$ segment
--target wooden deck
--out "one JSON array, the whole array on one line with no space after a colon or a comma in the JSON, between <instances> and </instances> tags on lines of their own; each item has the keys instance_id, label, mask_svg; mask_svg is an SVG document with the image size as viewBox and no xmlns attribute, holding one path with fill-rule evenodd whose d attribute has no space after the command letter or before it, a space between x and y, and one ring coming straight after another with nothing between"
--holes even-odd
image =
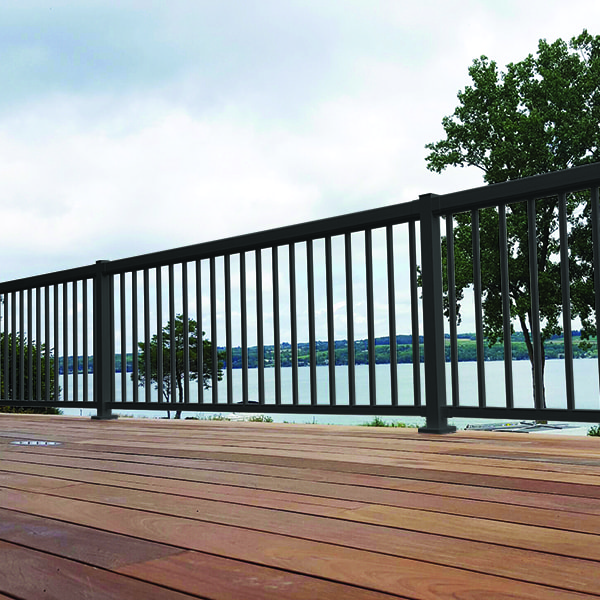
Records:
<instances>
[{"instance_id":1,"label":"wooden deck","mask_svg":"<svg viewBox=\"0 0 600 600\"><path fill-rule=\"evenodd\" d=\"M418 434L413 430L189 421L129 420L100 422L77 418L0 415L0 599L162 599L208 598L221 600L286 599L384 600L390 598L476 600L524 598L540 600L597 598L600 593L600 438L473 432L438 437ZM54 446L12 445L12 441L41 440L61 442Z\"/></svg>"}]
</instances>

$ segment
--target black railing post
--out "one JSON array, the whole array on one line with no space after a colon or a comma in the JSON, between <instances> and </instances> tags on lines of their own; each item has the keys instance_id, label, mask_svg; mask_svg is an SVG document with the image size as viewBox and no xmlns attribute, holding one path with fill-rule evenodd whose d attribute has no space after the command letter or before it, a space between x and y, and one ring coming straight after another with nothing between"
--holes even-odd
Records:
<instances>
[{"instance_id":1,"label":"black railing post","mask_svg":"<svg viewBox=\"0 0 600 600\"><path fill-rule=\"evenodd\" d=\"M420 222L423 318L423 325L425 356L425 379L426 425L418 430L422 433L450 433L456 431L456 427L448 425L444 410L446 403L444 328L442 267L440 217L433 214L432 207L433 194L420 195Z\"/></svg>"},{"instance_id":2,"label":"black railing post","mask_svg":"<svg viewBox=\"0 0 600 600\"><path fill-rule=\"evenodd\" d=\"M117 418L108 404L113 401L113 387L114 373L111 368L113 347L112 341L113 325L111 318L111 304L113 300L111 280L112 275L106 274L106 264L110 261L97 261L97 267L94 279L93 338L94 342L94 358L93 362L94 384L94 401L96 405L97 414L91 419L105 420Z\"/></svg>"}]
</instances>

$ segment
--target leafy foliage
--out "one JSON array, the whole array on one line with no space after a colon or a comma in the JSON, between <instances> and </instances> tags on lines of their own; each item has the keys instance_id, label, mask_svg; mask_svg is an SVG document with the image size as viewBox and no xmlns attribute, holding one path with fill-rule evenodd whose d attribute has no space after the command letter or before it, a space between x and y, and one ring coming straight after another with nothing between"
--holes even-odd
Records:
<instances>
[{"instance_id":1,"label":"leafy foliage","mask_svg":"<svg viewBox=\"0 0 600 600\"><path fill-rule=\"evenodd\" d=\"M37 399L38 379L38 346L35 341L28 341L26 337L11 333L0 333L0 351L2 355L2 363L0 367L0 399L29 401ZM41 370L39 374L41 391L40 400L45 400L47 388L46 371L46 358L47 352L45 344L40 344L39 349L41 356ZM49 354L49 401L55 401L55 359L50 349ZM45 408L37 409L29 408L23 409L16 407L0 407L0 412L33 412L45 414L58 414ZM23 375L23 389L21 389L21 375ZM32 391L32 397L30 397L30 386ZM31 373L29 367L30 363L31 354ZM23 365L23 373L21 373L21 365Z\"/></svg>"},{"instance_id":2,"label":"leafy foliage","mask_svg":"<svg viewBox=\"0 0 600 600\"><path fill-rule=\"evenodd\" d=\"M426 158L428 169L439 173L449 166L474 166L482 170L486 183L496 183L600 161L600 36L593 37L585 30L568 44L559 38L553 44L540 39L536 57L530 54L521 62L508 64L504 72L499 71L496 63L484 56L474 60L469 72L473 83L458 93L459 105L452 114L441 121L447 138L426 145L431 152ZM562 308L558 237L558 198L546 198L536 202L537 250L542 344L562 331L559 320ZM583 338L595 335L593 279L590 216L590 195L577 193L569 196L568 205L572 314L581 318ZM531 320L527 204L522 202L507 206L507 219L511 318L519 323L532 361ZM480 242L485 336L492 345L501 339L503 330L499 248L498 209L480 210ZM473 284L471 214L455 214L455 246L457 302L458 315L465 288ZM443 255L448 254L444 243Z\"/></svg>"},{"instance_id":3,"label":"leafy foliage","mask_svg":"<svg viewBox=\"0 0 600 600\"><path fill-rule=\"evenodd\" d=\"M590 436L600 436L600 424L596 426L592 426L588 431L587 435Z\"/></svg>"},{"instance_id":4,"label":"leafy foliage","mask_svg":"<svg viewBox=\"0 0 600 600\"><path fill-rule=\"evenodd\" d=\"M171 323L167 323L162 332L162 344L159 345L158 335L154 335L150 341L148 351L144 342L138 344L139 349L138 360L138 384L142 386L146 385L146 365L148 360L150 367L150 383L154 385L156 390L160 389L166 402L172 401L171 398L176 395L179 402L183 402L185 377L187 371L190 381L197 381L199 373L198 355L199 345L197 324L194 319L188 319L187 332L182 314L177 315L174 322L174 327L175 334L173 338L175 357L174 379L172 381L171 362ZM212 343L204 338L202 344L203 359L202 368L203 385L205 389L210 388L213 372ZM223 376L222 369L224 355L221 351L218 355L218 362L216 374L217 380L221 380ZM159 349L162 356L162 381L159 381ZM186 335L188 342L188 360L186 365L185 346ZM177 411L176 418L180 418L182 411Z\"/></svg>"},{"instance_id":5,"label":"leafy foliage","mask_svg":"<svg viewBox=\"0 0 600 600\"><path fill-rule=\"evenodd\" d=\"M495 183L566 168L600 160L600 36L592 37L585 29L581 35L572 39L569 44L560 39L551 44L541 39L536 57L530 54L521 62L508 64L505 72L499 72L496 62L484 56L474 60L468 72L474 83L457 94L460 104L451 116L444 117L442 122L447 138L425 146L432 151L427 158L429 170L440 173L448 166L475 166L483 170L486 183Z\"/></svg>"}]
</instances>

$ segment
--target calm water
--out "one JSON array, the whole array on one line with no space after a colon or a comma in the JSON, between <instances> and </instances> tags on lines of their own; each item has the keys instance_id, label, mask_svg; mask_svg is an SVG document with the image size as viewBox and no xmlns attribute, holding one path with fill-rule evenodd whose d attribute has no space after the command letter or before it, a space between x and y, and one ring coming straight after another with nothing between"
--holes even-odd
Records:
<instances>
[{"instance_id":1,"label":"calm water","mask_svg":"<svg viewBox=\"0 0 600 600\"><path fill-rule=\"evenodd\" d=\"M582 409L600 409L598 363L597 359L579 359L574 361L576 407ZM566 408L564 360L548 360L546 367L546 389L547 405L552 408ZM528 361L514 361L513 366L515 407L533 407L530 365ZM499 362L486 362L486 390L488 406L503 406L505 402L504 381L504 364ZM477 405L477 366L475 362L459 363L460 405ZM286 421L343 424L359 424L370 418L363 416L270 414L276 422ZM399 404L413 404L412 364L397 365L399 396ZM376 387L378 404L390 405L390 365L376 365ZM357 404L369 405L369 390L368 367L360 364L356 369L356 390ZM347 368L339 365L336 369L336 395L338 404L347 404L348 392ZM317 367L317 395L319 404L327 404L329 400L328 367ZM299 368L300 404L310 405L310 369ZM286 368L281 370L283 403L291 405L292 369ZM265 383L266 403L275 403L274 369L265 369ZM249 400L258 400L258 369L250 369L249 374ZM242 397L242 370L234 370L232 383L236 401ZM163 416L167 413L153 411L136 411L135 416L154 417ZM94 411L64 408L64 414L85 415L94 414ZM226 398L226 380L218 383L219 400L224 402ZM122 393L121 375L117 374L115 379L116 397L120 398ZM126 395L129 401L133 395L133 383L128 373ZM190 402L197 402L197 384L191 381ZM421 418L401 417L399 412L398 420L408 423L423 423ZM215 412L202 412L199 405L197 411L183 414L209 416ZM454 419L454 423L459 426L479 421L475 420ZM448 398L450 398L450 386L449 365L447 365L447 378ZM68 376L69 397L73 388L73 376ZM82 376L79 374L79 399L82 400ZM157 391L152 389L152 401L157 402ZM424 390L423 368L421 364L421 383ZM94 377L90 374L89 385L91 390ZM222 414L226 414L231 410L225 405ZM140 400L144 395L144 389L139 388ZM131 411L123 410L124 414L135 414ZM210 390L205 399L210 402ZM62 375L60 385L64 387Z\"/></svg>"}]
</instances>

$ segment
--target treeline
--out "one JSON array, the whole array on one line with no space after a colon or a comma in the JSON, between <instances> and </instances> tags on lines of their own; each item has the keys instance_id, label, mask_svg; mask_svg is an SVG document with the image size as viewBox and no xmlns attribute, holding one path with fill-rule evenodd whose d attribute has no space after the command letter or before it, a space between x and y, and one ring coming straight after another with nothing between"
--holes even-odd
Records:
<instances>
[{"instance_id":1,"label":"treeline","mask_svg":"<svg viewBox=\"0 0 600 600\"><path fill-rule=\"evenodd\" d=\"M458 361L468 362L477 360L476 341L476 334L468 333L458 335ZM573 332L573 358L597 358L597 339L593 339L585 341L581 340L579 332ZM407 335L398 335L397 340L397 364L413 363L412 337ZM375 364L390 364L390 350L389 337L375 338ZM564 358L564 338L556 336L545 343L545 359L557 359ZM526 344L522 333L515 333L512 337L512 360L529 360ZM358 340L354 342L355 365L368 365L368 340ZM335 344L335 365L348 365L348 341L339 339ZM485 360L496 361L504 359L504 348L502 344L491 346L486 342L484 348ZM327 365L329 361L328 342L318 341L316 345L316 365ZM310 362L310 347L308 343L298 343L298 366L308 366ZM290 343L282 343L280 353L282 367L292 367L292 349ZM257 346L248 347L248 368L258 368L259 359ZM264 346L264 362L266 367L274 366L275 358L274 345ZM242 368L242 347L234 347L232 351L232 369ZM131 373L133 362L132 354L128 353L126 359L126 371ZM116 354L115 359L116 372L122 372L121 354ZM450 338L446 335L446 361L450 360ZM420 362L424 360L423 337L419 338ZM68 357L68 372L73 373L73 357ZM88 372L93 374L93 357L88 358ZM83 373L83 357L79 357L78 372ZM59 372L63 374L63 361L62 356L59 360ZM219 352L226 349L219 347Z\"/></svg>"}]
</instances>

